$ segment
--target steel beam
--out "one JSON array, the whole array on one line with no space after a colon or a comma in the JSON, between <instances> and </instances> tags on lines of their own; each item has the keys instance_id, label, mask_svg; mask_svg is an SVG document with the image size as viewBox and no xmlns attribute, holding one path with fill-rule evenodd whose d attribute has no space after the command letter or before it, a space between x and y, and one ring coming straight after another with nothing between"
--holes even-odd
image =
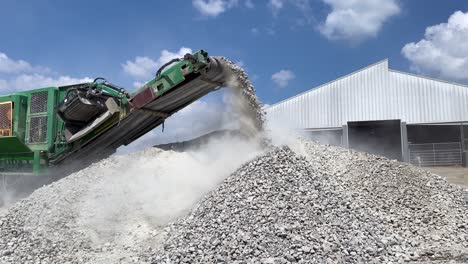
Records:
<instances>
[{"instance_id":1,"label":"steel beam","mask_svg":"<svg viewBox=\"0 0 468 264\"><path fill-rule=\"evenodd\" d=\"M401 131L401 143L402 157L402 161L407 162L409 162L408 147L408 142L407 129L406 122L402 122L400 123Z\"/></svg>"}]
</instances>

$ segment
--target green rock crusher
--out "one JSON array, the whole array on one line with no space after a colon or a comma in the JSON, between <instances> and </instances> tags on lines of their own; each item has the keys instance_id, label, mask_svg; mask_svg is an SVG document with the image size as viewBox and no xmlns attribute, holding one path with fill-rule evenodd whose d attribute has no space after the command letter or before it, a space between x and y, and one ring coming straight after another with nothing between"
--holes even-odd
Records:
<instances>
[{"instance_id":1,"label":"green rock crusher","mask_svg":"<svg viewBox=\"0 0 468 264\"><path fill-rule=\"evenodd\" d=\"M59 87L50 87L4 95L0 95L0 175L24 175L31 176L48 174L56 168L66 169L71 171L86 167L91 163L113 154L118 147L129 144L161 124L171 115L210 92L224 86L226 75L221 63L217 58L208 56L206 52L200 51L193 54L186 54L183 58L171 60L156 72L155 78L144 85L133 94L99 77L92 82Z\"/></svg>"}]
</instances>

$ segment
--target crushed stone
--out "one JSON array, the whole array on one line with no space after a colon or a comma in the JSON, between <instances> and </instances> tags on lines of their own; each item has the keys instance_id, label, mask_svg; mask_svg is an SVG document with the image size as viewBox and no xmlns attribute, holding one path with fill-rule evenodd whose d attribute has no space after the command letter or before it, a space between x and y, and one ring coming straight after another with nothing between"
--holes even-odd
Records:
<instances>
[{"instance_id":1,"label":"crushed stone","mask_svg":"<svg viewBox=\"0 0 468 264\"><path fill-rule=\"evenodd\" d=\"M188 216L164 228L169 235L159 250L144 257L153 263L356 263L398 263L403 262L426 263L468 263L468 193L461 187L449 184L443 178L412 166L376 156L303 141L302 145L305 156L299 155L286 148L277 148L241 167L198 204Z\"/></svg>"},{"instance_id":2,"label":"crushed stone","mask_svg":"<svg viewBox=\"0 0 468 264\"><path fill-rule=\"evenodd\" d=\"M444 178L413 166L377 156L301 140L302 153L298 154L287 147L277 147L245 163L198 202L176 216L161 219L138 213L145 210L144 206L130 203L108 217L104 225L110 229L96 228L96 223L82 220L99 218L99 211L86 209L93 200L80 199L85 191L101 198L102 211L112 197L106 198L109 194L92 188L104 179L98 175L100 165L118 172L125 157L114 157L92 166L83 171L37 191L31 196L12 207L7 214L0 218L0 263L344 263L468 263L468 192L461 187L449 184ZM170 151L152 150L156 152L140 154L139 158L168 155Z\"/></svg>"}]
</instances>

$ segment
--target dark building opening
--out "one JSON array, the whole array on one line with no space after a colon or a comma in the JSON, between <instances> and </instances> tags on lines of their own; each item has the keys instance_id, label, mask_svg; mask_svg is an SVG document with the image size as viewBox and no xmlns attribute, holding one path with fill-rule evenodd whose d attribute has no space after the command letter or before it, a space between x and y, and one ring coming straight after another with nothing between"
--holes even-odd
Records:
<instances>
[{"instance_id":1,"label":"dark building opening","mask_svg":"<svg viewBox=\"0 0 468 264\"><path fill-rule=\"evenodd\" d=\"M400 120L387 120L383 121L372 121L352 122L348 122L348 146L353 149L383 156L393 159L402 160L401 131L401 124Z\"/></svg>"},{"instance_id":2,"label":"dark building opening","mask_svg":"<svg viewBox=\"0 0 468 264\"><path fill-rule=\"evenodd\" d=\"M337 146L341 146L342 144L342 136L343 134L342 129L329 129L325 130L306 130L305 133L306 137L310 139L314 140L322 144L327 144Z\"/></svg>"},{"instance_id":3,"label":"dark building opening","mask_svg":"<svg viewBox=\"0 0 468 264\"><path fill-rule=\"evenodd\" d=\"M461 130L459 125L407 125L408 143L411 144L436 143L460 142L460 136Z\"/></svg>"}]
</instances>

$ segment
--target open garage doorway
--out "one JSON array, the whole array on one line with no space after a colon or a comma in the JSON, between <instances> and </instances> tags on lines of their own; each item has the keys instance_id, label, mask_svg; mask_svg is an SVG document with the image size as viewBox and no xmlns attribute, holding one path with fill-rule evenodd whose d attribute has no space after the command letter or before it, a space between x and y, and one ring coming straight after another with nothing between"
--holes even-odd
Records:
<instances>
[{"instance_id":1,"label":"open garage doorway","mask_svg":"<svg viewBox=\"0 0 468 264\"><path fill-rule=\"evenodd\" d=\"M342 146L342 141L343 133L342 128L336 128L334 129L330 129L314 130L308 129L304 130L304 136L310 139L318 142L322 144L327 144L335 146Z\"/></svg>"},{"instance_id":2,"label":"open garage doorway","mask_svg":"<svg viewBox=\"0 0 468 264\"><path fill-rule=\"evenodd\" d=\"M348 122L348 146L353 149L383 156L392 159L402 160L401 131L401 124L400 120L385 120L381 121L370 121Z\"/></svg>"}]
</instances>

